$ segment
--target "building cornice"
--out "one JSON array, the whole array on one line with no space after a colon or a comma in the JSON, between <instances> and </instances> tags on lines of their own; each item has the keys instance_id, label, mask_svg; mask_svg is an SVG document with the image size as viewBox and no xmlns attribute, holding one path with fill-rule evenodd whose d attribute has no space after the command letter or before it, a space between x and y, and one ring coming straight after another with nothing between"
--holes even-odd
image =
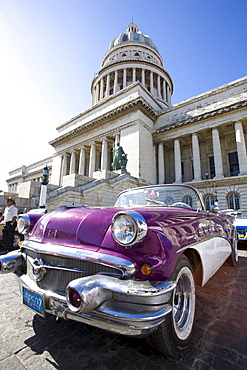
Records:
<instances>
[{"instance_id":1,"label":"building cornice","mask_svg":"<svg viewBox=\"0 0 247 370\"><path fill-rule=\"evenodd\" d=\"M198 115L194 117L190 117L189 119L179 120L176 121L166 125L158 129L153 131L154 134L158 134L162 132L166 131L182 126L199 121L226 113L235 110L240 109L247 106L247 100L245 100L231 105L219 108L209 112L203 113L205 114Z\"/></svg>"},{"instance_id":2,"label":"building cornice","mask_svg":"<svg viewBox=\"0 0 247 370\"><path fill-rule=\"evenodd\" d=\"M62 142L76 136L80 133L87 131L88 129L92 129L92 127L96 127L106 121L120 115L125 112L134 108L139 108L145 111L146 114L152 119L156 119L158 116L158 112L147 103L144 98L140 97L132 101L122 105L90 121L79 126L60 136L49 142L50 145L54 145Z\"/></svg>"}]
</instances>

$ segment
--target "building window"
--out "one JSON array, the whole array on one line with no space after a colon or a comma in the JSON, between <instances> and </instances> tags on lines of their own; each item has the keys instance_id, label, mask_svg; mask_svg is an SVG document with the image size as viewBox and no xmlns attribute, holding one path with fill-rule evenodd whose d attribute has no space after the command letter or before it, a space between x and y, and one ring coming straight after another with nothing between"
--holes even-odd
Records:
<instances>
[{"instance_id":1,"label":"building window","mask_svg":"<svg viewBox=\"0 0 247 370\"><path fill-rule=\"evenodd\" d=\"M206 209L206 210L210 210L211 208L215 203L215 197L213 195L209 195L204 198Z\"/></svg>"},{"instance_id":2,"label":"building window","mask_svg":"<svg viewBox=\"0 0 247 370\"><path fill-rule=\"evenodd\" d=\"M187 204L191 207L192 207L192 197L188 195L189 196L185 196L183 200L183 202Z\"/></svg>"},{"instance_id":3,"label":"building window","mask_svg":"<svg viewBox=\"0 0 247 370\"><path fill-rule=\"evenodd\" d=\"M184 162L181 162L181 168L182 182L184 182L185 173L184 172Z\"/></svg>"},{"instance_id":4,"label":"building window","mask_svg":"<svg viewBox=\"0 0 247 370\"><path fill-rule=\"evenodd\" d=\"M235 153L230 153L228 154L229 164L230 172L230 176L237 176L239 173L239 166L237 152L233 152Z\"/></svg>"},{"instance_id":5,"label":"building window","mask_svg":"<svg viewBox=\"0 0 247 370\"><path fill-rule=\"evenodd\" d=\"M210 177L211 179L215 177L215 168L214 157L212 156L213 157L209 157L209 161Z\"/></svg>"},{"instance_id":6,"label":"building window","mask_svg":"<svg viewBox=\"0 0 247 370\"><path fill-rule=\"evenodd\" d=\"M124 34L122 38L122 42L127 41L128 41L128 35Z\"/></svg>"},{"instance_id":7,"label":"building window","mask_svg":"<svg viewBox=\"0 0 247 370\"><path fill-rule=\"evenodd\" d=\"M234 209L235 210L240 209L240 199L238 194L237 193L233 193L228 196L228 206L230 209Z\"/></svg>"},{"instance_id":8,"label":"building window","mask_svg":"<svg viewBox=\"0 0 247 370\"><path fill-rule=\"evenodd\" d=\"M168 196L164 201L164 203L167 205L165 206L170 206L174 203L174 199L170 196Z\"/></svg>"},{"instance_id":9,"label":"building window","mask_svg":"<svg viewBox=\"0 0 247 370\"><path fill-rule=\"evenodd\" d=\"M145 43L150 44L150 42L149 38L148 38L144 36Z\"/></svg>"}]
</instances>

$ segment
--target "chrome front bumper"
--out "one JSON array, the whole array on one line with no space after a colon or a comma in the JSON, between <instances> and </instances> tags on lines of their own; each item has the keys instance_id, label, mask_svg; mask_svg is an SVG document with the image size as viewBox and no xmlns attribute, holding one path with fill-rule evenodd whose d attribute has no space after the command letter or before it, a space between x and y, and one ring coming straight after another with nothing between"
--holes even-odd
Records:
<instances>
[{"instance_id":1,"label":"chrome front bumper","mask_svg":"<svg viewBox=\"0 0 247 370\"><path fill-rule=\"evenodd\" d=\"M115 333L138 337L142 337L151 333L155 327L162 323L165 319L166 315L171 312L170 298L175 285L173 282L161 282L154 288L148 281L142 282L131 280L122 280L105 276L93 276L72 281L70 285L74 283L86 286L91 283L93 286L89 303L96 302L101 302L99 305L90 311L84 312L80 310L76 312L70 309L65 295L41 289L26 275L20 275L18 279L21 290L23 286L33 291L44 296L44 302L45 312L49 313L64 319L70 319L84 323Z\"/></svg>"},{"instance_id":2,"label":"chrome front bumper","mask_svg":"<svg viewBox=\"0 0 247 370\"><path fill-rule=\"evenodd\" d=\"M160 324L165 320L166 315L170 313L172 309L170 302L171 295L175 287L175 283L171 281L159 282L155 286L151 285L149 281L138 281L130 279L125 280L110 276L102 275L94 275L72 280L67 287L67 293L55 292L41 288L27 275L21 273L21 252L10 254L0 258L1 268L1 273L8 272L15 272L21 291L23 287L42 296L43 300L44 314L49 313L64 319L70 319L84 323L115 333L138 337L143 337L149 334ZM83 304L77 308L72 306L69 301L68 292L70 288L76 289L80 294Z\"/></svg>"}]
</instances>

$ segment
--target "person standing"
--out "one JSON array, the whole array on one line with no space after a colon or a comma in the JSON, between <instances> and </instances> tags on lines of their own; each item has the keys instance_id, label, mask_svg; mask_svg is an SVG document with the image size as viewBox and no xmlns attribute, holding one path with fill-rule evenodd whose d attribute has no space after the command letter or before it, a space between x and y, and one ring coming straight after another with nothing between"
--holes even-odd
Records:
<instances>
[{"instance_id":1,"label":"person standing","mask_svg":"<svg viewBox=\"0 0 247 370\"><path fill-rule=\"evenodd\" d=\"M18 212L17 208L15 206L16 204L14 199L10 197L6 199L7 201L7 207L5 208L4 213L1 218L0 222L4 220L5 224L3 230L3 246L6 252L12 251L14 250L13 246L14 236L15 229L17 224L16 219L17 221Z\"/></svg>"}]
</instances>

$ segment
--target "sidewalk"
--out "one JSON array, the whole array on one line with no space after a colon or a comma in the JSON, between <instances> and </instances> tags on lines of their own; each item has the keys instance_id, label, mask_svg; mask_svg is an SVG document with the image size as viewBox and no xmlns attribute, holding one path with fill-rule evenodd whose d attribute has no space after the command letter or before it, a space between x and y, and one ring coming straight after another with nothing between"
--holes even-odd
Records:
<instances>
[{"instance_id":1,"label":"sidewalk","mask_svg":"<svg viewBox=\"0 0 247 370\"><path fill-rule=\"evenodd\" d=\"M167 359L150 349L144 339L134 339L107 333L95 328L70 321L57 321L51 316L46 319L41 318L22 305L19 290L13 274L0 275L0 369L13 370L32 369L67 369L132 370L143 370L183 369L228 370L247 369L247 250L239 250L240 257L238 266L233 268L225 264L206 285L198 290L197 299L197 307L195 331L192 343L179 359Z\"/></svg>"}]
</instances>

